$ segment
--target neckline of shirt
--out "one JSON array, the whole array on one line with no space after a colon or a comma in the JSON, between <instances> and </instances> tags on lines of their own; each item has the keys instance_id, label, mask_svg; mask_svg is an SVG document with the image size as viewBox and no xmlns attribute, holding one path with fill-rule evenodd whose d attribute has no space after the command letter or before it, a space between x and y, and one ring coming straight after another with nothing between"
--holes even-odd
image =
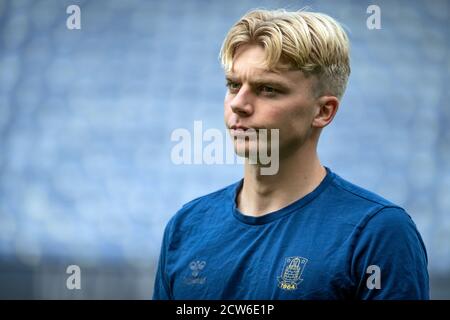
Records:
<instances>
[{"instance_id":1,"label":"neckline of shirt","mask_svg":"<svg viewBox=\"0 0 450 320\"><path fill-rule=\"evenodd\" d=\"M272 222L281 218L301 208L307 204L319 195L327 187L334 177L336 175L327 167L325 167L326 171L326 175L319 185L312 191L306 195L290 204L276 211L271 212L259 217L249 216L244 214L237 208L236 203L236 199L238 191L242 188L243 183L243 179L236 183L232 189L231 195L233 216L238 220L246 224L253 225L263 225Z\"/></svg>"}]
</instances>

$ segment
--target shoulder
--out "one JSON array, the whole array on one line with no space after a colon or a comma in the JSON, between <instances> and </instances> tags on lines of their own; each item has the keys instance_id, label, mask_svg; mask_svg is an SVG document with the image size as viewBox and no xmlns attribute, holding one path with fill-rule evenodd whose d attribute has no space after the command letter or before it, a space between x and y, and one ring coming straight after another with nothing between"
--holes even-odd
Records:
<instances>
[{"instance_id":1,"label":"shoulder","mask_svg":"<svg viewBox=\"0 0 450 320\"><path fill-rule=\"evenodd\" d=\"M334 173L327 196L328 201L336 208L339 208L338 212L344 216L346 221L356 225L361 229L366 227L366 225L392 229L396 226L411 227L409 226L414 225L410 216L405 209L389 200L375 193L350 182L344 179L338 175Z\"/></svg>"},{"instance_id":2,"label":"shoulder","mask_svg":"<svg viewBox=\"0 0 450 320\"><path fill-rule=\"evenodd\" d=\"M236 189L240 185L241 181L239 181L218 190L202 196L196 198L184 204L180 210L175 214L175 217L181 216L185 216L191 214L195 214L204 212L208 210L213 209L217 207L224 207L224 205L230 205L234 200L234 196Z\"/></svg>"},{"instance_id":3,"label":"shoulder","mask_svg":"<svg viewBox=\"0 0 450 320\"><path fill-rule=\"evenodd\" d=\"M196 198L186 203L182 206L182 210L191 210L197 207L203 207L212 205L218 201L233 201L233 193L240 183L242 181L238 181L225 187L205 195Z\"/></svg>"},{"instance_id":4,"label":"shoulder","mask_svg":"<svg viewBox=\"0 0 450 320\"><path fill-rule=\"evenodd\" d=\"M238 181L221 189L199 197L192 200L184 204L174 215L169 222L167 228L175 229L179 229L187 226L191 227L197 225L207 222L211 223L211 220L216 219L221 219L215 214L210 214L213 213L223 212L223 209L231 206L234 200L234 194L241 181Z\"/></svg>"},{"instance_id":5,"label":"shoulder","mask_svg":"<svg viewBox=\"0 0 450 320\"><path fill-rule=\"evenodd\" d=\"M334 188L333 194L344 204L345 211L350 211L350 213L346 214L346 218L353 218L356 225L356 234L361 237L366 236L370 238L374 237L393 240L394 239L402 241L406 239L417 238L421 239L416 226L411 217L405 209L398 205L373 192L369 191L346 180L335 174L332 184Z\"/></svg>"},{"instance_id":6,"label":"shoulder","mask_svg":"<svg viewBox=\"0 0 450 320\"><path fill-rule=\"evenodd\" d=\"M364 203L368 205L374 205L392 207L399 207L390 201L379 195L373 192L356 185L344 179L335 173L332 182L333 186L339 191L344 198L358 202Z\"/></svg>"}]
</instances>

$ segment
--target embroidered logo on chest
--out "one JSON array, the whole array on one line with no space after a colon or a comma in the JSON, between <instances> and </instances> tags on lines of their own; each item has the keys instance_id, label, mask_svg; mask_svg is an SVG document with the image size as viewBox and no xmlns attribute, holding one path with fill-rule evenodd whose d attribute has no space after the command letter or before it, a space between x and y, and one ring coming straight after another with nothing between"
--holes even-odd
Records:
<instances>
[{"instance_id":1,"label":"embroidered logo on chest","mask_svg":"<svg viewBox=\"0 0 450 320\"><path fill-rule=\"evenodd\" d=\"M297 256L289 257L285 259L284 265L281 274L278 278L278 287L284 290L296 290L300 282L304 280L301 277L302 273L308 260L309 259Z\"/></svg>"},{"instance_id":2,"label":"embroidered logo on chest","mask_svg":"<svg viewBox=\"0 0 450 320\"><path fill-rule=\"evenodd\" d=\"M185 282L188 284L204 284L206 280L206 277L201 277L201 272L204 268L206 264L206 261L194 260L189 265L190 271L191 269L191 274L189 277L185 278Z\"/></svg>"}]
</instances>

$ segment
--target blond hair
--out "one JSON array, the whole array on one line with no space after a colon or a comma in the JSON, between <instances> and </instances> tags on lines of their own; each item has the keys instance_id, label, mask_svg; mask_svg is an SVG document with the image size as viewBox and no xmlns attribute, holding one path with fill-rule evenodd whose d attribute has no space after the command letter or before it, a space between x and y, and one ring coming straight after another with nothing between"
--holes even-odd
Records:
<instances>
[{"instance_id":1,"label":"blond hair","mask_svg":"<svg viewBox=\"0 0 450 320\"><path fill-rule=\"evenodd\" d=\"M234 55L238 47L247 44L257 44L264 48L266 56L265 64L268 69L274 69L286 66L290 69L301 70L306 76L317 75L319 95L328 94L341 98L345 90L350 71L349 58L349 41L347 35L338 22L329 16L321 13L300 11L290 12L281 9L272 11L264 10L254 10L243 16L229 31L223 43L220 54L220 59L223 67L227 72L231 71Z\"/></svg>"}]
</instances>

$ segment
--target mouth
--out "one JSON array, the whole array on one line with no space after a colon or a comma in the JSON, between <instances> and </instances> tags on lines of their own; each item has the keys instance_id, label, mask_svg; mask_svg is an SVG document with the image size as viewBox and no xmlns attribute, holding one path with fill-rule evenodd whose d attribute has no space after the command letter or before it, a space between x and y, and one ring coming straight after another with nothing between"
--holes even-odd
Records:
<instances>
[{"instance_id":1,"label":"mouth","mask_svg":"<svg viewBox=\"0 0 450 320\"><path fill-rule=\"evenodd\" d=\"M250 128L244 126L238 125L234 125L230 127L231 130L236 131L240 131L244 132L250 129Z\"/></svg>"},{"instance_id":2,"label":"mouth","mask_svg":"<svg viewBox=\"0 0 450 320\"><path fill-rule=\"evenodd\" d=\"M235 137L245 137L250 139L255 138L257 138L259 129L251 127L247 127L240 125L233 125L229 127L230 136Z\"/></svg>"},{"instance_id":3,"label":"mouth","mask_svg":"<svg viewBox=\"0 0 450 320\"><path fill-rule=\"evenodd\" d=\"M248 133L253 131L254 133L254 129L239 125L232 125L234 126L229 127L230 131L230 134L233 136L246 136Z\"/></svg>"}]
</instances>

